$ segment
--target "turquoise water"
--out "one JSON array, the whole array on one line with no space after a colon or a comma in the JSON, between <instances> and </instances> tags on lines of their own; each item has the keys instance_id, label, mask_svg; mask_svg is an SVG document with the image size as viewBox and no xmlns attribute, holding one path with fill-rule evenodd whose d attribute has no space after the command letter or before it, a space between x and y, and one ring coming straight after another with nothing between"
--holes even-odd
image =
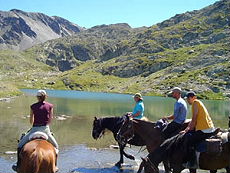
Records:
<instances>
[{"instance_id":1,"label":"turquoise water","mask_svg":"<svg viewBox=\"0 0 230 173\"><path fill-rule=\"evenodd\" d=\"M116 144L111 134L107 132L102 139L96 141L91 137L92 125L94 117L116 116L120 116L127 112L131 112L135 104L132 95L124 94L102 93L75 91L53 90L47 90L48 96L47 101L52 103L54 106L54 111L55 117L52 122L51 127L59 144L61 152L64 149L69 147L80 146L100 148L107 148L112 144ZM1 112L0 117L0 165L6 165L9 169L13 161L15 161L15 155L6 155L5 151L16 151L17 140L21 134L30 128L29 119L30 105L37 101L35 95L37 90L23 89L24 95L13 99L9 102L0 102L0 108ZM145 114L150 120L155 121L166 115L172 114L175 101L173 98L161 97L144 96ZM227 128L229 111L230 107L230 102L228 101L203 100L216 126ZM115 163L118 159L118 151L115 151L117 159L111 160L111 164ZM91 149L85 157L90 157ZM112 159L114 155L112 151L110 156ZM67 170L68 167L63 166L63 170ZM189 119L191 116L190 111L188 117ZM97 158L102 161L103 161L103 158ZM75 161L71 160L70 164ZM66 155L64 151L62 155ZM81 156L80 157L78 161L80 162ZM66 159L61 157L60 159ZM78 168L76 165L74 168Z\"/></svg>"}]
</instances>

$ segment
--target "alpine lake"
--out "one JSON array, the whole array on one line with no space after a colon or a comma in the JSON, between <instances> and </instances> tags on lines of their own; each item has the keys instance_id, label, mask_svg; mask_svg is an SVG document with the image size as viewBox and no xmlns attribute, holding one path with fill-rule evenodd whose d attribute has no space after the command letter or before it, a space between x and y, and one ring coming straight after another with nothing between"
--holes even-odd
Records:
<instances>
[{"instance_id":1,"label":"alpine lake","mask_svg":"<svg viewBox=\"0 0 230 173\"><path fill-rule=\"evenodd\" d=\"M54 105L54 118L51 123L50 127L59 145L60 151L58 161L59 172L64 173L70 172L87 173L111 173L120 171L114 165L119 159L119 150L115 148L116 142L110 132L106 133L101 139L95 140L92 137L92 128L94 117L120 116L132 111L135 104L132 95L125 94L103 93L77 91L59 90L47 90L48 96L47 101ZM16 155L17 141L22 133L26 132L31 126L29 120L30 105L37 101L35 95L37 90L27 89L23 89L24 95L0 102L0 173L9 173L14 172L11 168L12 164L16 161ZM167 97L144 96L145 116L152 121L156 121L162 117L173 113L175 99ZM228 118L230 110L230 101L210 100L202 100L209 112L216 127L220 127L224 129L228 129ZM126 148L126 152L135 156L136 160L134 161L125 158L125 163L122 172L127 173L136 172L141 161L141 157L147 156L146 150L140 152L140 147L131 146ZM188 106L189 111L188 118L191 118L191 106Z\"/></svg>"}]
</instances>

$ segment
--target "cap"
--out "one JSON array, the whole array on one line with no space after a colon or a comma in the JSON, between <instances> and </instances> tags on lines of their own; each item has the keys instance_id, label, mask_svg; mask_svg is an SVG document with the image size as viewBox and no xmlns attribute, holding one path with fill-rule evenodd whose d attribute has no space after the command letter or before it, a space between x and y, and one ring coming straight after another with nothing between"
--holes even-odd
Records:
<instances>
[{"instance_id":1,"label":"cap","mask_svg":"<svg viewBox=\"0 0 230 173\"><path fill-rule=\"evenodd\" d=\"M171 93L176 92L181 93L182 92L181 88L177 87L175 87L169 92Z\"/></svg>"},{"instance_id":2,"label":"cap","mask_svg":"<svg viewBox=\"0 0 230 173\"><path fill-rule=\"evenodd\" d=\"M40 96L38 97L42 96L46 96L47 94L45 90L38 90L36 96Z\"/></svg>"},{"instance_id":3,"label":"cap","mask_svg":"<svg viewBox=\"0 0 230 173\"><path fill-rule=\"evenodd\" d=\"M186 98L197 96L195 95L197 94L193 91L189 91L188 93L187 91Z\"/></svg>"},{"instance_id":4,"label":"cap","mask_svg":"<svg viewBox=\"0 0 230 173\"><path fill-rule=\"evenodd\" d=\"M142 95L140 93L136 93L133 97L137 97L141 99L142 99Z\"/></svg>"}]
</instances>

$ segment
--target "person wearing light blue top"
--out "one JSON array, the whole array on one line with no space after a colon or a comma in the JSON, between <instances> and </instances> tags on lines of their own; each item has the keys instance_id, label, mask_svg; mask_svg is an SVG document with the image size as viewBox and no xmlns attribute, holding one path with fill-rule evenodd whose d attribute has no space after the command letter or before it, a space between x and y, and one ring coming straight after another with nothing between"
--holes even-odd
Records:
<instances>
[{"instance_id":1,"label":"person wearing light blue top","mask_svg":"<svg viewBox=\"0 0 230 173\"><path fill-rule=\"evenodd\" d=\"M142 119L144 116L144 106L143 99L140 93L136 93L134 96L134 101L135 99L136 104L131 115L131 117L135 118L136 119Z\"/></svg>"},{"instance_id":2,"label":"person wearing light blue top","mask_svg":"<svg viewBox=\"0 0 230 173\"><path fill-rule=\"evenodd\" d=\"M166 139L173 136L177 131L178 133L186 119L187 113L187 104L183 98L181 98L181 94L182 90L178 87L176 87L170 92L172 93L172 97L176 99L177 100L174 105L174 113L171 115L164 117L163 119L169 120L173 120L162 130L163 135L165 138Z\"/></svg>"}]
</instances>

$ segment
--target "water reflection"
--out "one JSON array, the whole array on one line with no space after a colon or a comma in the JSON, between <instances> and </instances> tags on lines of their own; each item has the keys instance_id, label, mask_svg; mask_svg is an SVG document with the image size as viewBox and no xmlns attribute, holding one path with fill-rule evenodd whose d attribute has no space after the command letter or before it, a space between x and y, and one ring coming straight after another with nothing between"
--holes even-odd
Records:
<instances>
[{"instance_id":1,"label":"water reflection","mask_svg":"<svg viewBox=\"0 0 230 173\"><path fill-rule=\"evenodd\" d=\"M54 119L52 123L51 128L55 134L58 142L61 147L70 146L77 144L85 144L89 146L102 147L108 146L115 142L112 135L107 135L101 140L96 141L91 138L92 123L95 116L99 117L106 116L119 116L124 114L124 113L132 110L135 104L131 95L121 94L97 93L70 91L62 91L48 90L49 97L48 101L54 104L54 111L56 116L65 115L70 116L65 119L67 120ZM21 133L30 128L28 114L29 116L29 108L32 103L36 102L36 98L32 95L36 94L36 90L24 90L28 94L14 99L10 102L0 102L0 107L1 111L0 118L0 131L1 129L0 138L0 146L1 156L6 151L11 150L15 150L17 144L17 140ZM150 119L154 121L166 115L173 113L173 107L175 100L171 98L155 97L144 97L145 109L145 115ZM203 101L209 111L216 126L219 126L223 128L227 128L230 101ZM187 116L191 118L191 113ZM188 109L191 109L190 105Z\"/></svg>"}]
</instances>

